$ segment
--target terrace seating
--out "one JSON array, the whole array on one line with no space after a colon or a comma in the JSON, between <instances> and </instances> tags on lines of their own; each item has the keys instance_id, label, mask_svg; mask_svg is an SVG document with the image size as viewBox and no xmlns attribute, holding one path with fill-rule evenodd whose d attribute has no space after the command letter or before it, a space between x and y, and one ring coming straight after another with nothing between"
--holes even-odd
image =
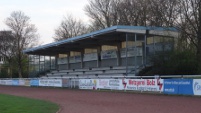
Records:
<instances>
[{"instance_id":1,"label":"terrace seating","mask_svg":"<svg viewBox=\"0 0 201 113\"><path fill-rule=\"evenodd\" d=\"M42 77L55 78L95 78L102 77L100 78L108 77L106 78L111 77L123 77L127 74L125 73L129 73L129 76L130 75L135 76L135 74L134 73L130 73L134 68L135 70L135 67L133 66L127 66L129 67L123 66L118 66L114 67L105 67L93 68L77 69L62 70L58 70L50 71L52 72L45 74L47 75ZM125 70L128 69L128 71Z\"/></svg>"}]
</instances>

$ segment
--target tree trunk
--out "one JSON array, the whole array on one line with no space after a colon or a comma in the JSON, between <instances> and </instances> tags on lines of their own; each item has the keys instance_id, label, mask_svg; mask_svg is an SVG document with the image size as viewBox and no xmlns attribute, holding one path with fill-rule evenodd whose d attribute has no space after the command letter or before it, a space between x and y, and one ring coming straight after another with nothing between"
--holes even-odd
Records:
<instances>
[{"instance_id":1,"label":"tree trunk","mask_svg":"<svg viewBox=\"0 0 201 113\"><path fill-rule=\"evenodd\" d=\"M19 51L18 60L18 74L19 78L22 78L22 55Z\"/></svg>"}]
</instances>

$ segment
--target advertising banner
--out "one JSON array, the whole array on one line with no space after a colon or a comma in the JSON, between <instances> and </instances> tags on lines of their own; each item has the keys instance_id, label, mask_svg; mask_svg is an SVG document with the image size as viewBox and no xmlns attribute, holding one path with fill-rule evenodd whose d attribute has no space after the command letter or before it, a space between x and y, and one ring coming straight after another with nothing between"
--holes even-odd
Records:
<instances>
[{"instance_id":1,"label":"advertising banner","mask_svg":"<svg viewBox=\"0 0 201 113\"><path fill-rule=\"evenodd\" d=\"M62 87L69 87L69 80L67 79L62 79Z\"/></svg>"},{"instance_id":2,"label":"advertising banner","mask_svg":"<svg viewBox=\"0 0 201 113\"><path fill-rule=\"evenodd\" d=\"M165 79L164 82L164 91L163 89L164 94L178 94L189 95L193 95L193 86L192 88L193 80L191 79Z\"/></svg>"},{"instance_id":3,"label":"advertising banner","mask_svg":"<svg viewBox=\"0 0 201 113\"><path fill-rule=\"evenodd\" d=\"M79 89L97 89L97 80L95 79L80 79L79 82Z\"/></svg>"},{"instance_id":4,"label":"advertising banner","mask_svg":"<svg viewBox=\"0 0 201 113\"><path fill-rule=\"evenodd\" d=\"M49 79L48 82L47 86L54 87L62 87L62 79Z\"/></svg>"},{"instance_id":5,"label":"advertising banner","mask_svg":"<svg viewBox=\"0 0 201 113\"><path fill-rule=\"evenodd\" d=\"M179 84L179 94L186 95L193 95L193 86L192 88L193 84L192 86L193 82L193 79L182 79L178 82L180 83L176 83Z\"/></svg>"},{"instance_id":6,"label":"advertising banner","mask_svg":"<svg viewBox=\"0 0 201 113\"><path fill-rule=\"evenodd\" d=\"M81 56L75 56L75 63L81 62Z\"/></svg>"},{"instance_id":7,"label":"advertising banner","mask_svg":"<svg viewBox=\"0 0 201 113\"><path fill-rule=\"evenodd\" d=\"M110 89L119 90L123 90L122 80L120 79L97 79L98 83L97 81L97 88L102 89Z\"/></svg>"},{"instance_id":8,"label":"advertising banner","mask_svg":"<svg viewBox=\"0 0 201 113\"><path fill-rule=\"evenodd\" d=\"M14 86L18 86L19 84L19 80L12 80L12 85Z\"/></svg>"},{"instance_id":9,"label":"advertising banner","mask_svg":"<svg viewBox=\"0 0 201 113\"><path fill-rule=\"evenodd\" d=\"M21 79L19 81L19 86L24 86L25 84L25 80Z\"/></svg>"},{"instance_id":10,"label":"advertising banner","mask_svg":"<svg viewBox=\"0 0 201 113\"><path fill-rule=\"evenodd\" d=\"M30 80L29 79L25 79L25 86L30 86Z\"/></svg>"},{"instance_id":11,"label":"advertising banner","mask_svg":"<svg viewBox=\"0 0 201 113\"><path fill-rule=\"evenodd\" d=\"M45 83L48 83L43 86L46 86L54 87L54 79L47 79ZM40 81L40 83L41 83L41 82Z\"/></svg>"},{"instance_id":12,"label":"advertising banner","mask_svg":"<svg viewBox=\"0 0 201 113\"><path fill-rule=\"evenodd\" d=\"M201 95L201 79L193 79L193 91L194 95Z\"/></svg>"},{"instance_id":13,"label":"advertising banner","mask_svg":"<svg viewBox=\"0 0 201 113\"><path fill-rule=\"evenodd\" d=\"M72 55L70 58L69 56L69 63L75 63L75 59Z\"/></svg>"},{"instance_id":14,"label":"advertising banner","mask_svg":"<svg viewBox=\"0 0 201 113\"><path fill-rule=\"evenodd\" d=\"M53 87L62 87L62 79L40 79L39 82L39 86Z\"/></svg>"},{"instance_id":15,"label":"advertising banner","mask_svg":"<svg viewBox=\"0 0 201 113\"><path fill-rule=\"evenodd\" d=\"M54 82L54 87L62 87L62 79L55 79Z\"/></svg>"},{"instance_id":16,"label":"advertising banner","mask_svg":"<svg viewBox=\"0 0 201 113\"><path fill-rule=\"evenodd\" d=\"M69 57L69 63L76 63L81 62L81 56L73 56Z\"/></svg>"},{"instance_id":17,"label":"advertising banner","mask_svg":"<svg viewBox=\"0 0 201 113\"><path fill-rule=\"evenodd\" d=\"M128 48L127 53L127 57L140 56L142 56L142 48L136 47L137 48L133 47L129 47L131 48ZM125 58L126 56L126 49L124 48L122 49L121 50L121 58Z\"/></svg>"},{"instance_id":18,"label":"advertising banner","mask_svg":"<svg viewBox=\"0 0 201 113\"><path fill-rule=\"evenodd\" d=\"M84 54L83 62L84 61L90 61L97 60L98 59L97 54L98 53L90 53L88 54Z\"/></svg>"},{"instance_id":19,"label":"advertising banner","mask_svg":"<svg viewBox=\"0 0 201 113\"><path fill-rule=\"evenodd\" d=\"M1 85L6 85L6 80L1 80Z\"/></svg>"},{"instance_id":20,"label":"advertising banner","mask_svg":"<svg viewBox=\"0 0 201 113\"><path fill-rule=\"evenodd\" d=\"M162 92L163 90L163 79L124 79L123 78L122 83L124 86L125 90L129 90L144 91L153 91Z\"/></svg>"},{"instance_id":21,"label":"advertising banner","mask_svg":"<svg viewBox=\"0 0 201 113\"><path fill-rule=\"evenodd\" d=\"M30 82L30 86L39 86L39 80L37 79L31 79Z\"/></svg>"},{"instance_id":22,"label":"advertising banner","mask_svg":"<svg viewBox=\"0 0 201 113\"><path fill-rule=\"evenodd\" d=\"M101 59L106 59L117 58L116 50L110 50L106 51L101 51Z\"/></svg>"},{"instance_id":23,"label":"advertising banner","mask_svg":"<svg viewBox=\"0 0 201 113\"><path fill-rule=\"evenodd\" d=\"M166 94L178 94L179 92L179 85L174 83L175 80L176 82L180 80L168 79L164 79L164 88L163 93Z\"/></svg>"},{"instance_id":24,"label":"advertising banner","mask_svg":"<svg viewBox=\"0 0 201 113\"><path fill-rule=\"evenodd\" d=\"M39 79L39 86L48 86L48 79Z\"/></svg>"},{"instance_id":25,"label":"advertising banner","mask_svg":"<svg viewBox=\"0 0 201 113\"><path fill-rule=\"evenodd\" d=\"M65 58L58 58L58 64L67 64L67 57L63 57Z\"/></svg>"},{"instance_id":26,"label":"advertising banner","mask_svg":"<svg viewBox=\"0 0 201 113\"><path fill-rule=\"evenodd\" d=\"M5 80L6 84L4 85L12 85L12 80Z\"/></svg>"}]
</instances>

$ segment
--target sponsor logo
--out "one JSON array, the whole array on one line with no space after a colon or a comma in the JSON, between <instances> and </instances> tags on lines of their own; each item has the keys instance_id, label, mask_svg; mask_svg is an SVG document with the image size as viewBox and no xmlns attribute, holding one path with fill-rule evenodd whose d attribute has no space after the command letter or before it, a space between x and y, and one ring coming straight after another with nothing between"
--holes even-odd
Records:
<instances>
[{"instance_id":1,"label":"sponsor logo","mask_svg":"<svg viewBox=\"0 0 201 113\"><path fill-rule=\"evenodd\" d=\"M201 80L195 80L194 78L193 82L194 80L193 84L192 88L193 87L194 96L195 95L201 95Z\"/></svg>"},{"instance_id":2,"label":"sponsor logo","mask_svg":"<svg viewBox=\"0 0 201 113\"><path fill-rule=\"evenodd\" d=\"M94 85L93 80L80 80L79 85L82 86L94 86L95 84Z\"/></svg>"},{"instance_id":3,"label":"sponsor logo","mask_svg":"<svg viewBox=\"0 0 201 113\"><path fill-rule=\"evenodd\" d=\"M102 86L107 86L108 84L108 80L99 80L99 85Z\"/></svg>"},{"instance_id":4,"label":"sponsor logo","mask_svg":"<svg viewBox=\"0 0 201 113\"><path fill-rule=\"evenodd\" d=\"M122 83L124 87L125 90L127 83L126 81L125 83L125 79L122 79Z\"/></svg>"},{"instance_id":5,"label":"sponsor logo","mask_svg":"<svg viewBox=\"0 0 201 113\"><path fill-rule=\"evenodd\" d=\"M194 85L194 90L197 91L201 91L201 84L200 86L198 82L195 82Z\"/></svg>"},{"instance_id":6,"label":"sponsor logo","mask_svg":"<svg viewBox=\"0 0 201 113\"><path fill-rule=\"evenodd\" d=\"M159 87L160 92L161 91L163 86L163 83L161 83L160 79L157 79L157 84Z\"/></svg>"},{"instance_id":7,"label":"sponsor logo","mask_svg":"<svg viewBox=\"0 0 201 113\"><path fill-rule=\"evenodd\" d=\"M82 89L96 89L97 83L97 81L95 80L80 80L79 83L79 88Z\"/></svg>"},{"instance_id":8,"label":"sponsor logo","mask_svg":"<svg viewBox=\"0 0 201 113\"><path fill-rule=\"evenodd\" d=\"M119 86L120 85L119 80L109 80L109 85L112 86Z\"/></svg>"}]
</instances>

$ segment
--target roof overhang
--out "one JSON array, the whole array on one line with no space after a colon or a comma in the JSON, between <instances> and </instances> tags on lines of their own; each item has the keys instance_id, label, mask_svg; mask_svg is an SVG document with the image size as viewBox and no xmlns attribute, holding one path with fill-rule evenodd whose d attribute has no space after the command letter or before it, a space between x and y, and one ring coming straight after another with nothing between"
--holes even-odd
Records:
<instances>
[{"instance_id":1,"label":"roof overhang","mask_svg":"<svg viewBox=\"0 0 201 113\"><path fill-rule=\"evenodd\" d=\"M115 26L108 28L79 36L71 38L66 39L61 41L55 42L40 46L24 50L23 52L27 54L40 55L53 55L66 53L70 51L79 51L84 48L92 48L103 45L114 45L119 42L119 43L126 40L125 39L126 33L143 34L151 35L164 36L168 36L177 37L178 35L178 31L174 28L154 27L134 26Z\"/></svg>"}]
</instances>

